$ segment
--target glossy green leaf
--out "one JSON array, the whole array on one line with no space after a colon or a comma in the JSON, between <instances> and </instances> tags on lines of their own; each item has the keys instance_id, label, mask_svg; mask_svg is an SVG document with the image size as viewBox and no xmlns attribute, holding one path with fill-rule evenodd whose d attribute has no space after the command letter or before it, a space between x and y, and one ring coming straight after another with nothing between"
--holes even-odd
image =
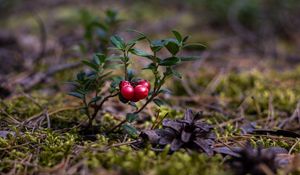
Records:
<instances>
[{"instance_id":1,"label":"glossy green leaf","mask_svg":"<svg viewBox=\"0 0 300 175\"><path fill-rule=\"evenodd\" d=\"M141 35L139 36L135 39L132 40L127 43L127 47L129 50L138 42L136 41L140 41L148 38L145 37L147 36Z\"/></svg>"},{"instance_id":2,"label":"glossy green leaf","mask_svg":"<svg viewBox=\"0 0 300 175\"><path fill-rule=\"evenodd\" d=\"M137 137L138 136L138 132L137 129L132 126L128 124L124 124L123 126L122 124L122 127L126 133L127 133L131 136L133 137Z\"/></svg>"},{"instance_id":3,"label":"glossy green leaf","mask_svg":"<svg viewBox=\"0 0 300 175\"><path fill-rule=\"evenodd\" d=\"M69 92L68 95L81 99L85 98L84 97L84 94L82 94L78 92Z\"/></svg>"},{"instance_id":4,"label":"glossy green leaf","mask_svg":"<svg viewBox=\"0 0 300 175\"><path fill-rule=\"evenodd\" d=\"M161 40L153 40L150 45L151 50L154 52L158 52L160 50L164 47L164 42Z\"/></svg>"},{"instance_id":5,"label":"glossy green leaf","mask_svg":"<svg viewBox=\"0 0 300 175\"><path fill-rule=\"evenodd\" d=\"M95 56L96 57L98 61L97 64L100 65L101 63L105 63L106 59L106 56L104 54L100 53L96 53Z\"/></svg>"},{"instance_id":6,"label":"glossy green leaf","mask_svg":"<svg viewBox=\"0 0 300 175\"><path fill-rule=\"evenodd\" d=\"M137 105L135 105L137 104L133 102L129 102L128 104L136 109L138 109Z\"/></svg>"},{"instance_id":7,"label":"glossy green leaf","mask_svg":"<svg viewBox=\"0 0 300 175\"><path fill-rule=\"evenodd\" d=\"M125 43L121 37L116 35L114 36L112 36L111 39L111 43L117 48L121 50L124 50L125 48Z\"/></svg>"},{"instance_id":8,"label":"glossy green leaf","mask_svg":"<svg viewBox=\"0 0 300 175\"><path fill-rule=\"evenodd\" d=\"M112 78L111 87L114 88L118 87L120 82L122 81L122 77L118 76Z\"/></svg>"},{"instance_id":9,"label":"glossy green leaf","mask_svg":"<svg viewBox=\"0 0 300 175\"><path fill-rule=\"evenodd\" d=\"M198 43L190 43L186 44L182 47L187 50L192 50L201 51L206 49L207 47L205 45Z\"/></svg>"},{"instance_id":10,"label":"glossy green leaf","mask_svg":"<svg viewBox=\"0 0 300 175\"><path fill-rule=\"evenodd\" d=\"M171 57L164 59L159 62L159 65L164 66L171 66L175 65L180 62L180 58L176 57Z\"/></svg>"},{"instance_id":11,"label":"glossy green leaf","mask_svg":"<svg viewBox=\"0 0 300 175\"><path fill-rule=\"evenodd\" d=\"M127 113L126 118L127 121L131 123L131 122L135 121L138 117L138 115L133 113Z\"/></svg>"},{"instance_id":12,"label":"glossy green leaf","mask_svg":"<svg viewBox=\"0 0 300 175\"><path fill-rule=\"evenodd\" d=\"M99 64L101 63L96 54L94 54L92 58L93 58L93 62L97 64L97 65L101 65Z\"/></svg>"},{"instance_id":13,"label":"glossy green leaf","mask_svg":"<svg viewBox=\"0 0 300 175\"><path fill-rule=\"evenodd\" d=\"M109 71L109 72L104 73L99 76L100 79L102 79L106 78L113 73L113 71Z\"/></svg>"},{"instance_id":14,"label":"glossy green leaf","mask_svg":"<svg viewBox=\"0 0 300 175\"><path fill-rule=\"evenodd\" d=\"M134 48L129 50L130 52L131 53L138 56L144 57L151 58L151 55L148 53L140 49Z\"/></svg>"},{"instance_id":15,"label":"glossy green leaf","mask_svg":"<svg viewBox=\"0 0 300 175\"><path fill-rule=\"evenodd\" d=\"M153 101L156 105L160 107L161 106L165 104L161 99L154 99Z\"/></svg>"},{"instance_id":16,"label":"glossy green leaf","mask_svg":"<svg viewBox=\"0 0 300 175\"><path fill-rule=\"evenodd\" d=\"M127 72L128 76L128 80L131 81L134 77L135 73L134 75L134 70L132 69L128 69Z\"/></svg>"},{"instance_id":17,"label":"glossy green leaf","mask_svg":"<svg viewBox=\"0 0 300 175\"><path fill-rule=\"evenodd\" d=\"M172 39L169 39L165 41L165 44L164 44L167 49L172 55L176 55L179 51L180 50L180 46L178 42L177 41Z\"/></svg>"},{"instance_id":18,"label":"glossy green leaf","mask_svg":"<svg viewBox=\"0 0 300 175\"><path fill-rule=\"evenodd\" d=\"M83 60L82 63L86 65L92 69L96 71L98 71L98 65L95 63L90 62L86 60Z\"/></svg>"},{"instance_id":19,"label":"glossy green leaf","mask_svg":"<svg viewBox=\"0 0 300 175\"><path fill-rule=\"evenodd\" d=\"M172 70L172 75L180 79L182 78L182 75L177 71L173 69Z\"/></svg>"},{"instance_id":20,"label":"glossy green leaf","mask_svg":"<svg viewBox=\"0 0 300 175\"><path fill-rule=\"evenodd\" d=\"M86 76L85 72L79 72L77 75L77 80L80 81L84 81L84 80Z\"/></svg>"},{"instance_id":21,"label":"glossy green leaf","mask_svg":"<svg viewBox=\"0 0 300 175\"><path fill-rule=\"evenodd\" d=\"M156 70L156 67L154 63L150 63L150 64L146 66L148 67L143 68L144 70L148 69L153 71Z\"/></svg>"},{"instance_id":22,"label":"glossy green leaf","mask_svg":"<svg viewBox=\"0 0 300 175\"><path fill-rule=\"evenodd\" d=\"M149 41L146 35L143 33L139 31L130 29L126 31L131 32L133 32L139 34L139 36L134 40L138 41L140 40L147 39Z\"/></svg>"},{"instance_id":23,"label":"glossy green leaf","mask_svg":"<svg viewBox=\"0 0 300 175\"><path fill-rule=\"evenodd\" d=\"M158 93L167 94L172 94L171 90L163 88L164 89L160 89L158 92Z\"/></svg>"},{"instance_id":24,"label":"glossy green leaf","mask_svg":"<svg viewBox=\"0 0 300 175\"><path fill-rule=\"evenodd\" d=\"M178 41L181 42L182 41L182 37L180 33L175 30L172 31L172 32Z\"/></svg>"},{"instance_id":25,"label":"glossy green leaf","mask_svg":"<svg viewBox=\"0 0 300 175\"><path fill-rule=\"evenodd\" d=\"M184 43L188 41L186 40L188 40L190 36L185 36L182 41Z\"/></svg>"},{"instance_id":26,"label":"glossy green leaf","mask_svg":"<svg viewBox=\"0 0 300 175\"><path fill-rule=\"evenodd\" d=\"M201 59L201 57L193 56L189 56L187 57L179 57L181 61L193 61Z\"/></svg>"}]
</instances>

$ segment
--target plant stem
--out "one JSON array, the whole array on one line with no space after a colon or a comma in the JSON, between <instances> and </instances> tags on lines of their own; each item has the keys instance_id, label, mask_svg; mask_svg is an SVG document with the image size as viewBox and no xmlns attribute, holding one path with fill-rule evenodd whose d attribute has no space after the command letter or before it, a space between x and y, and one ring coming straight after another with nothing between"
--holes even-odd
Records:
<instances>
[{"instance_id":1,"label":"plant stem","mask_svg":"<svg viewBox=\"0 0 300 175\"><path fill-rule=\"evenodd\" d=\"M110 98L114 97L118 95L118 93L114 94L112 94L107 96L103 99L99 105L98 104L94 110L94 112L92 116L90 116L89 121L88 127L89 125L89 127L92 126L92 123L95 118L97 115L99 111L102 107L105 102Z\"/></svg>"},{"instance_id":2,"label":"plant stem","mask_svg":"<svg viewBox=\"0 0 300 175\"><path fill-rule=\"evenodd\" d=\"M108 133L110 133L114 131L118 128L122 126L123 124L127 122L127 119L122 120L119 124L118 124L113 127L113 128L108 131Z\"/></svg>"},{"instance_id":3,"label":"plant stem","mask_svg":"<svg viewBox=\"0 0 300 175\"><path fill-rule=\"evenodd\" d=\"M88 115L89 121L91 117L88 107L88 105L86 99L86 95L84 95L83 100L83 102L85 106L86 112L87 117Z\"/></svg>"},{"instance_id":4,"label":"plant stem","mask_svg":"<svg viewBox=\"0 0 300 175\"><path fill-rule=\"evenodd\" d=\"M124 61L123 64L124 62L124 76L126 77L124 77L127 82L128 78L128 61ZM127 60L128 56L128 52L127 55L125 50L124 53L124 59Z\"/></svg>"}]
</instances>

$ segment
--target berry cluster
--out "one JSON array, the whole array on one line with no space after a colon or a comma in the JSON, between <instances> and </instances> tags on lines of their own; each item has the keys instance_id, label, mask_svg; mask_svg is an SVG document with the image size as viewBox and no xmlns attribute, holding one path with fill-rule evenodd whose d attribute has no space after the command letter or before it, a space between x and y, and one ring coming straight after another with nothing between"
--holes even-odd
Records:
<instances>
[{"instance_id":1,"label":"berry cluster","mask_svg":"<svg viewBox=\"0 0 300 175\"><path fill-rule=\"evenodd\" d=\"M149 82L145 80L141 80L137 82L121 81L119 85L120 91L120 100L123 102L127 102L129 101L136 102L145 98L148 96L151 86Z\"/></svg>"}]
</instances>

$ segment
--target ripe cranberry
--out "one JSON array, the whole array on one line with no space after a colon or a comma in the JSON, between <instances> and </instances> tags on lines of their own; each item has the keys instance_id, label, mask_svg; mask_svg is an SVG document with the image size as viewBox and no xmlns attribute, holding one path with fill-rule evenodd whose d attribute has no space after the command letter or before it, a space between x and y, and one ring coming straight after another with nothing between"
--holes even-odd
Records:
<instances>
[{"instance_id":1,"label":"ripe cranberry","mask_svg":"<svg viewBox=\"0 0 300 175\"><path fill-rule=\"evenodd\" d=\"M147 87L148 91L150 91L151 86L149 81L145 80L140 80L138 83L138 85L142 85L146 87Z\"/></svg>"},{"instance_id":2,"label":"ripe cranberry","mask_svg":"<svg viewBox=\"0 0 300 175\"><path fill-rule=\"evenodd\" d=\"M127 85L131 85L129 81L122 80L119 84L119 88L122 89L122 87L126 86Z\"/></svg>"},{"instance_id":3,"label":"ripe cranberry","mask_svg":"<svg viewBox=\"0 0 300 175\"><path fill-rule=\"evenodd\" d=\"M148 95L149 91L147 87L142 85L137 85L134 89L134 95L133 99L136 100L140 100L146 98Z\"/></svg>"},{"instance_id":4,"label":"ripe cranberry","mask_svg":"<svg viewBox=\"0 0 300 175\"><path fill-rule=\"evenodd\" d=\"M120 88L122 89L120 90L121 94L125 99L130 100L134 97L134 88L130 85L126 85Z\"/></svg>"}]
</instances>

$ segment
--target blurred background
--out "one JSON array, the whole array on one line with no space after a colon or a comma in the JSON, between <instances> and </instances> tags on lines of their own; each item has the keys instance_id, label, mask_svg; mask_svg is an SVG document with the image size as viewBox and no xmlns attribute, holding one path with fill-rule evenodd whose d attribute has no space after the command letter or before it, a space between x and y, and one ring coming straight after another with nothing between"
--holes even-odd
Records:
<instances>
[{"instance_id":1,"label":"blurred background","mask_svg":"<svg viewBox=\"0 0 300 175\"><path fill-rule=\"evenodd\" d=\"M297 66L300 61L300 10L300 0L294 0L171 0L150 0L146 1L130 0L111 1L93 0L30 0L26 1L18 0L0 0L0 97L6 97L13 93L16 87L21 87L25 92L48 83L56 90L62 90L54 82L59 75L59 82L69 80L75 75L63 71L78 68L78 60L89 56L94 52L110 52L105 49L109 44L109 37L113 34L119 33L126 38L129 34L126 29L134 29L145 33L153 38L171 36L171 30L175 29L185 34L191 35L192 41L199 42L207 45L208 49L202 52L190 50L194 55L202 56L202 59L195 64L188 64L190 70L198 70L204 63L207 69L212 69L222 73L229 69L239 71L254 69L271 69L284 70ZM193 71L186 75L193 78Z\"/></svg>"}]
</instances>

